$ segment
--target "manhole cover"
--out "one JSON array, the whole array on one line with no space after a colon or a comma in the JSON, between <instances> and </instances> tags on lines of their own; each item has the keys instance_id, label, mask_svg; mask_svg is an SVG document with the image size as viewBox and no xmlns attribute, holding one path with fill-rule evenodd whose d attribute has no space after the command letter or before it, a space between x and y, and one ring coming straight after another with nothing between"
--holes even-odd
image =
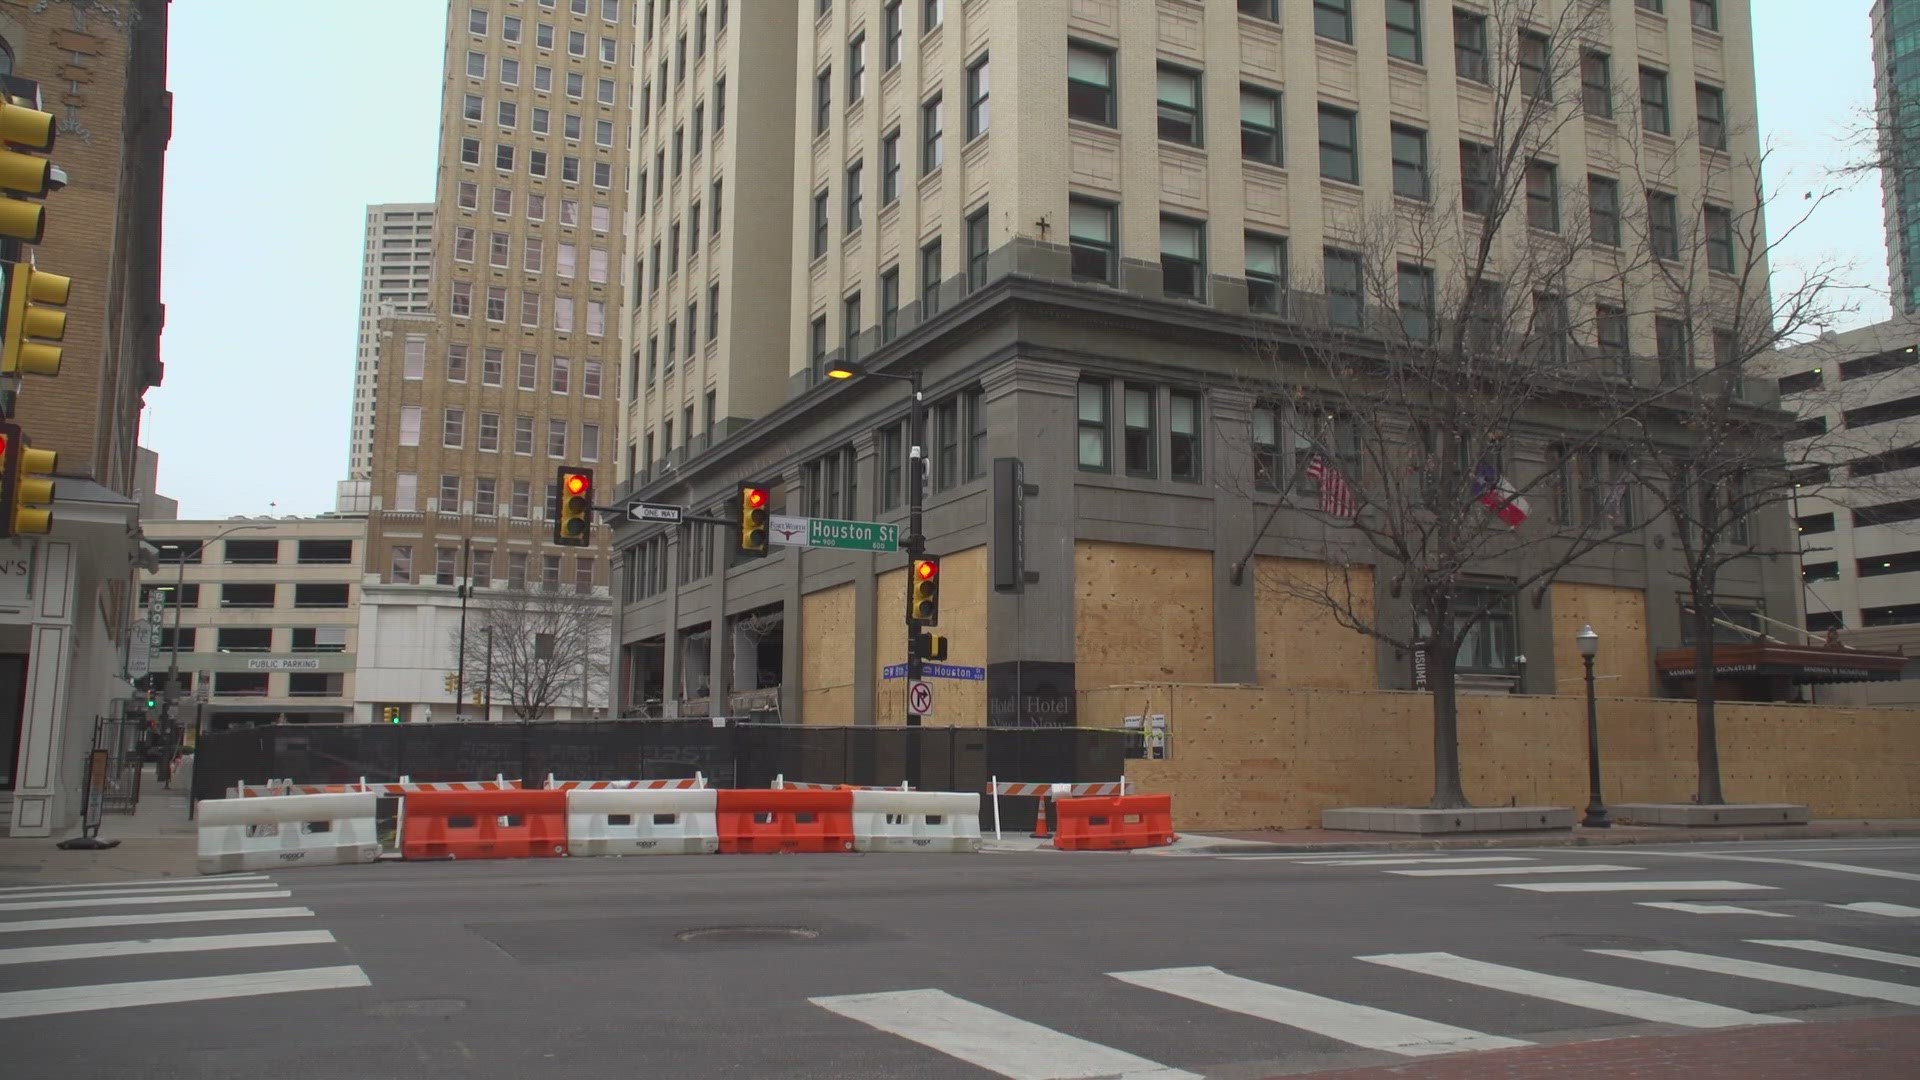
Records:
<instances>
[{"instance_id":1,"label":"manhole cover","mask_svg":"<svg viewBox=\"0 0 1920 1080\"><path fill-rule=\"evenodd\" d=\"M368 1015L389 1019L446 1018L466 1010L468 1003L462 999L439 999L427 998L383 1002L363 1010Z\"/></svg>"},{"instance_id":2,"label":"manhole cover","mask_svg":"<svg viewBox=\"0 0 1920 1080\"><path fill-rule=\"evenodd\" d=\"M1641 948L1656 947L1663 944L1655 939L1626 935L1566 933L1541 935L1543 940L1580 948Z\"/></svg>"},{"instance_id":3,"label":"manhole cover","mask_svg":"<svg viewBox=\"0 0 1920 1080\"><path fill-rule=\"evenodd\" d=\"M721 926L682 930L674 936L682 942L714 942L721 943L781 940L811 940L820 936L820 930L803 927L769 926Z\"/></svg>"}]
</instances>

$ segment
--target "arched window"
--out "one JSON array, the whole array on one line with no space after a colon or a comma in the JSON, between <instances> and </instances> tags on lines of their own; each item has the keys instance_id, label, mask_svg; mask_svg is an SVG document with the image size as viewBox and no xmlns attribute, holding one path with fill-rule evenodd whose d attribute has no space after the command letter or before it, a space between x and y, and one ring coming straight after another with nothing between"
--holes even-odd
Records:
<instances>
[{"instance_id":1,"label":"arched window","mask_svg":"<svg viewBox=\"0 0 1920 1080\"><path fill-rule=\"evenodd\" d=\"M13 73L15 57L13 51L4 38L0 38L0 76L9 76Z\"/></svg>"}]
</instances>

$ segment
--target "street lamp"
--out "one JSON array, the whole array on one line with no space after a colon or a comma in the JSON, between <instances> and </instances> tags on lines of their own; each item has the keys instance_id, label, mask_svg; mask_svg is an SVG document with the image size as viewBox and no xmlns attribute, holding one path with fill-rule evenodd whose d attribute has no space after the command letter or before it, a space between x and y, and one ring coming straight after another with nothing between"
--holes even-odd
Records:
<instances>
[{"instance_id":1,"label":"street lamp","mask_svg":"<svg viewBox=\"0 0 1920 1080\"><path fill-rule=\"evenodd\" d=\"M845 380L862 377L881 378L907 382L911 387L908 464L908 526L904 546L909 568L925 554L925 538L923 534L923 509L925 482L923 391L920 371L916 370L904 375L871 370L842 361L834 361L825 368L827 378ZM905 607L906 613L907 647L906 692L911 695L913 687L924 679L924 669L917 642L917 629L912 618L912 583L909 579ZM918 755L910 748L907 757L907 781L918 785ZM906 726L920 727L920 717L908 708Z\"/></svg>"},{"instance_id":2,"label":"street lamp","mask_svg":"<svg viewBox=\"0 0 1920 1080\"><path fill-rule=\"evenodd\" d=\"M173 596L174 616L167 685L164 692L165 714L170 722L177 725L178 721L176 716L181 628L182 599L184 592L184 570L186 563L185 542L176 542L176 557L177 567L176 588ZM200 543L199 552L204 554L212 544L236 532L269 529L269 525L250 524L231 527Z\"/></svg>"},{"instance_id":3,"label":"street lamp","mask_svg":"<svg viewBox=\"0 0 1920 1080\"><path fill-rule=\"evenodd\" d=\"M1576 636L1576 645L1584 663L1586 692L1589 789L1589 802L1581 825L1590 828L1609 828L1612 824L1602 801L1594 669L1594 662L1599 646L1599 637L1590 624L1583 626Z\"/></svg>"}]
</instances>

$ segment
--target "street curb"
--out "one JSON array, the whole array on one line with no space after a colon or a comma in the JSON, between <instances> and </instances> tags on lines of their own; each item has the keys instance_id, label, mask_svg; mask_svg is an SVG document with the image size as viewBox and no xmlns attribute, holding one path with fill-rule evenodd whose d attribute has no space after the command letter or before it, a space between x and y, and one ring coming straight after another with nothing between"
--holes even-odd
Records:
<instances>
[{"instance_id":1,"label":"street curb","mask_svg":"<svg viewBox=\"0 0 1920 1080\"><path fill-rule=\"evenodd\" d=\"M1247 854L1390 851L1423 851L1537 847L1605 847L1795 839L1840 839L1920 836L1920 826L1886 826L1854 825L1839 827L1811 825L1759 828L1735 827L1702 827L1682 833L1578 833L1501 834L1494 836L1311 843L1244 841L1183 847L1184 854Z\"/></svg>"}]
</instances>

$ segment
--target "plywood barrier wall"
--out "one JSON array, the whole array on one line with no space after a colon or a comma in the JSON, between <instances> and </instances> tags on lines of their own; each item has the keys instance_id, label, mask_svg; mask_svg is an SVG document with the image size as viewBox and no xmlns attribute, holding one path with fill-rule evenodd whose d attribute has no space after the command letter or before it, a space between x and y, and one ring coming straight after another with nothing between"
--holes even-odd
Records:
<instances>
[{"instance_id":1,"label":"plywood barrier wall","mask_svg":"<svg viewBox=\"0 0 1920 1080\"><path fill-rule=\"evenodd\" d=\"M1213 676L1213 555L1205 551L1079 540L1075 546L1075 598L1076 684L1090 687L1145 680L1211 680Z\"/></svg>"},{"instance_id":2,"label":"plywood barrier wall","mask_svg":"<svg viewBox=\"0 0 1920 1080\"><path fill-rule=\"evenodd\" d=\"M853 725L853 653L850 630L855 616L855 590L853 584L845 584L801 597L801 627L805 638L801 658L801 714L803 723L826 725Z\"/></svg>"},{"instance_id":3,"label":"plywood barrier wall","mask_svg":"<svg viewBox=\"0 0 1920 1080\"><path fill-rule=\"evenodd\" d=\"M931 631L949 638L948 663L963 666L985 666L988 586L985 545L941 556L940 624ZM875 608L875 681L874 724L896 725L905 723L905 680L883 678L884 666L906 662L906 572L905 568L878 574ZM924 723L941 726L985 726L987 709L986 682L939 679L931 681L935 691L934 711Z\"/></svg>"},{"instance_id":4,"label":"plywood barrier wall","mask_svg":"<svg viewBox=\"0 0 1920 1080\"><path fill-rule=\"evenodd\" d=\"M1165 761L1127 761L1127 773L1145 791L1173 794L1176 827L1191 829L1317 828L1322 809L1362 805L1423 806L1431 793L1431 700L1428 694L1144 683L1086 691L1081 696L1080 724L1109 727L1145 708L1169 717L1173 755ZM1805 803L1816 818L1920 818L1920 710L1730 703L1717 708L1724 794L1728 801ZM1464 695L1460 699L1463 782L1474 805L1586 804L1585 701L1577 696ZM1604 797L1608 802L1689 801L1695 787L1695 720L1692 701L1606 698L1599 701Z\"/></svg>"},{"instance_id":5,"label":"plywood barrier wall","mask_svg":"<svg viewBox=\"0 0 1920 1080\"><path fill-rule=\"evenodd\" d=\"M1560 582L1551 587L1556 694L1584 696L1584 667L1574 639L1583 625L1591 624L1603 640L1595 659L1596 693L1617 697L1647 697L1651 694L1650 647L1646 624L1646 597L1642 589Z\"/></svg>"},{"instance_id":6,"label":"plywood barrier wall","mask_svg":"<svg viewBox=\"0 0 1920 1080\"><path fill-rule=\"evenodd\" d=\"M1325 588L1350 601L1355 610L1370 620L1373 612L1374 575L1371 567L1354 567L1345 571L1322 562L1261 556L1254 559L1253 574L1256 593L1256 675L1261 686L1366 689L1378 686L1377 655L1373 639L1341 626L1327 607L1289 592L1290 587Z\"/></svg>"}]
</instances>

